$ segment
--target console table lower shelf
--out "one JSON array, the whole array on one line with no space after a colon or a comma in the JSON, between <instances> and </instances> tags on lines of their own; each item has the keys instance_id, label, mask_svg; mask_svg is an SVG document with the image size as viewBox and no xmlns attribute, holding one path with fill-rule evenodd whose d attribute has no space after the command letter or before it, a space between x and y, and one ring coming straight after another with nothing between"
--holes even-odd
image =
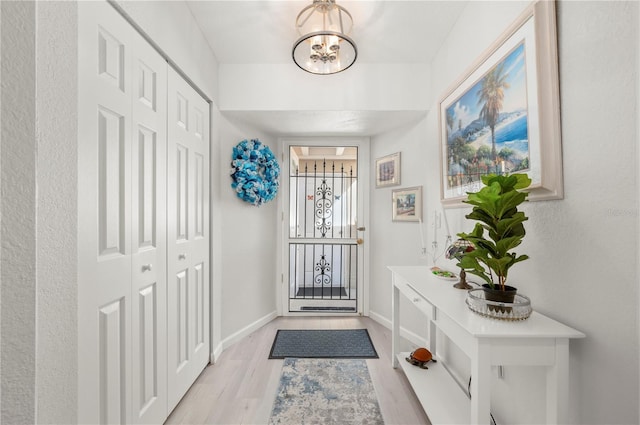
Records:
<instances>
[{"instance_id":1,"label":"console table lower shelf","mask_svg":"<svg viewBox=\"0 0 640 425\"><path fill-rule=\"evenodd\" d=\"M422 369L412 365L405 360L410 354L409 352L402 352L397 355L398 363L404 372L423 408L433 425L440 424L464 424L469 422L470 414L470 401L466 394L441 363L428 362L428 369Z\"/></svg>"},{"instance_id":2,"label":"console table lower shelf","mask_svg":"<svg viewBox=\"0 0 640 425\"><path fill-rule=\"evenodd\" d=\"M392 366L396 368L401 365L429 417L434 424L490 424L491 411L492 368L496 366L536 366L545 368L545 386L543 396L546 400L546 418L540 421L550 425L567 423L569 403L569 339L584 338L585 334L534 311L527 320L515 322L499 320L483 317L472 311L464 304L467 293L445 285L424 266L389 266L392 273ZM406 353L394 356L400 352L400 297L405 298L425 320L426 329L429 335L429 350L437 359L439 352L436 345L439 334L446 338L469 357L472 380L470 387L471 400L440 362L429 366L428 370L418 370L405 361Z\"/></svg>"}]
</instances>

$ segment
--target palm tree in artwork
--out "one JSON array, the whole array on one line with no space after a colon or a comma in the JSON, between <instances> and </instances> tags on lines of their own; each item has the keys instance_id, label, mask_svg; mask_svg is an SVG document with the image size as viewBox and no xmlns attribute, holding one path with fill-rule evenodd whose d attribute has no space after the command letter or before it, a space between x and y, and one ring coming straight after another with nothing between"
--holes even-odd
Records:
<instances>
[{"instance_id":1,"label":"palm tree in artwork","mask_svg":"<svg viewBox=\"0 0 640 425\"><path fill-rule=\"evenodd\" d=\"M503 107L504 95L504 89L509 89L510 85L506 80L509 74L503 74L504 68L504 61L491 70L482 80L482 85L478 93L478 105L484 103L479 115L490 128L491 132L492 146L491 154L495 162L497 156L495 142L495 127L497 123L500 111Z\"/></svg>"}]
</instances>

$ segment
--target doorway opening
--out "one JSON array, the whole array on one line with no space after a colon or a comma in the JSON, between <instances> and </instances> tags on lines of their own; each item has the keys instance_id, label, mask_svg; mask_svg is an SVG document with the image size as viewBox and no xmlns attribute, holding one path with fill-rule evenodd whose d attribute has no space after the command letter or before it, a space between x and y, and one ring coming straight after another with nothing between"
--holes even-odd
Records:
<instances>
[{"instance_id":1,"label":"doorway opening","mask_svg":"<svg viewBox=\"0 0 640 425\"><path fill-rule=\"evenodd\" d=\"M289 159L288 185L289 189L287 250L288 262L288 312L358 313L360 307L362 267L362 240L357 233L364 231L364 227L358 227L361 190L358 183L358 146L331 146L289 145L288 149Z\"/></svg>"}]
</instances>

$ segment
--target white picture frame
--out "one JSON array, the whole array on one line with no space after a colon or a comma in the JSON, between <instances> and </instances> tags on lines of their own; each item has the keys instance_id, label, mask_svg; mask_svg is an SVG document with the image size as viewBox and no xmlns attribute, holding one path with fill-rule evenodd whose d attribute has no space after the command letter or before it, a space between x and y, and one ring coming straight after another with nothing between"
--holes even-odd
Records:
<instances>
[{"instance_id":1,"label":"white picture frame","mask_svg":"<svg viewBox=\"0 0 640 425\"><path fill-rule=\"evenodd\" d=\"M421 222L422 218L422 186L416 186L405 188L392 190L392 221L397 222Z\"/></svg>"},{"instance_id":2,"label":"white picture frame","mask_svg":"<svg viewBox=\"0 0 640 425\"><path fill-rule=\"evenodd\" d=\"M515 22L477 59L463 76L453 84L439 103L440 174L441 202L445 208L463 206L468 192L475 192L481 188L481 175L495 173L526 172L533 181L529 190L529 201L556 199L563 199L562 158L555 1L537 1L527 8ZM480 114L469 114L475 121L465 122L451 113L458 110L460 117L475 95L477 101L485 77L497 74L493 71L516 61L509 56L522 47L523 51L522 70L526 73L525 82L527 162L523 168L523 154L511 161L500 160L496 148L497 125L489 126ZM491 129L492 149L488 166L480 153L481 137L488 138L486 127ZM515 142L525 142L520 140L509 140L502 143ZM471 97L465 105L465 96ZM470 153L475 148L475 154Z\"/></svg>"}]
</instances>

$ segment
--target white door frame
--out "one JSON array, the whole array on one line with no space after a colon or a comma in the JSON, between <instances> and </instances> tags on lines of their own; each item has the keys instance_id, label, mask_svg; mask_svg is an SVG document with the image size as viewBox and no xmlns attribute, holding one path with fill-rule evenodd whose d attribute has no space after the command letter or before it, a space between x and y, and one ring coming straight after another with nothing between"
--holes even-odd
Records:
<instances>
[{"instance_id":1,"label":"white door frame","mask_svg":"<svg viewBox=\"0 0 640 425\"><path fill-rule=\"evenodd\" d=\"M369 316L369 292L370 248L368 242L369 219L370 155L370 141L368 137L345 137L329 136L327 137L292 137L280 138L278 144L281 161L280 188L277 199L280 216L278 223L277 258L276 282L277 312L278 316L336 316L336 313L311 312L298 312L290 313L288 307L288 287L289 283L288 274L288 256L284 254L288 238L288 224L289 179L290 165L289 150L291 146L303 145L312 146L358 146L358 213L361 218L357 225L366 229L364 232L358 232L358 236L365 240L362 246L362 255L358 258L360 273L358 277L358 301L356 313L342 312L342 316Z\"/></svg>"}]
</instances>

